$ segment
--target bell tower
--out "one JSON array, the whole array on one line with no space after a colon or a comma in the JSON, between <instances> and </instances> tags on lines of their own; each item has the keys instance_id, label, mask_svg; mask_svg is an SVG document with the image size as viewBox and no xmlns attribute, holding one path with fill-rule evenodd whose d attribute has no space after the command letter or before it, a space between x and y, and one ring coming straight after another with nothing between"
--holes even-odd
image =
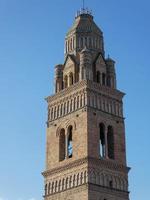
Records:
<instances>
[{"instance_id":1,"label":"bell tower","mask_svg":"<svg viewBox=\"0 0 150 200\"><path fill-rule=\"evenodd\" d=\"M99 27L95 23L92 14L87 10L83 9L82 11L78 12L73 25L67 34L65 40L65 59L63 64L60 64L55 67L55 94L46 98L48 105L47 134L46 155L46 168L43 174L45 182L45 187L44 200L50 200L129 200L128 183L128 175L129 169L126 162L125 127L123 113L123 100L124 93L117 89L115 66L115 61L109 57L105 58L103 34Z\"/></svg>"}]
</instances>

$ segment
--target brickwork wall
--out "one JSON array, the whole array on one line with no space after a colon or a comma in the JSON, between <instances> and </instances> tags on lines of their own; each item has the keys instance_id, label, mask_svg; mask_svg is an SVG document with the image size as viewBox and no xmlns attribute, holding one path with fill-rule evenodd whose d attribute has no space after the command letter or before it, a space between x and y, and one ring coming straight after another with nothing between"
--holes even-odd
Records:
<instances>
[{"instance_id":1,"label":"brickwork wall","mask_svg":"<svg viewBox=\"0 0 150 200\"><path fill-rule=\"evenodd\" d=\"M104 44L102 32L93 21L93 16L85 10L77 15L74 25L68 33L65 42L65 59L64 64L55 66L55 88L56 94L46 98L48 105L46 157L46 169L43 173L45 189L44 196L44 200L129 200L128 185L128 175L129 169L126 164L125 134L125 130L123 112L123 100L124 93L116 89L116 84L115 61L109 58L105 59Z\"/></svg>"}]
</instances>

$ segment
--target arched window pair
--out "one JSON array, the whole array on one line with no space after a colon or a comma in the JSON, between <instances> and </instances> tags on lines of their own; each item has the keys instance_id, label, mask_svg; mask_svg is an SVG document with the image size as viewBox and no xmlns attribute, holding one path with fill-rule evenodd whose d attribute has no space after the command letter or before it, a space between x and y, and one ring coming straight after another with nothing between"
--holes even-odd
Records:
<instances>
[{"instance_id":1,"label":"arched window pair","mask_svg":"<svg viewBox=\"0 0 150 200\"><path fill-rule=\"evenodd\" d=\"M106 134L105 131L105 126L102 122L99 126L99 154L101 158L105 158L107 157L111 159L114 159L114 137L113 128L112 126L108 126Z\"/></svg>"},{"instance_id":2,"label":"arched window pair","mask_svg":"<svg viewBox=\"0 0 150 200\"><path fill-rule=\"evenodd\" d=\"M71 72L68 77L67 74L64 78L64 88L68 88L66 87L73 85L74 81L73 77L73 73Z\"/></svg>"},{"instance_id":3,"label":"arched window pair","mask_svg":"<svg viewBox=\"0 0 150 200\"><path fill-rule=\"evenodd\" d=\"M59 137L59 161L63 161L64 160L67 158L72 158L73 154L73 142L72 137L73 137L72 133L73 131L73 127L71 126L69 126L67 134L65 134L65 129L61 129Z\"/></svg>"}]
</instances>

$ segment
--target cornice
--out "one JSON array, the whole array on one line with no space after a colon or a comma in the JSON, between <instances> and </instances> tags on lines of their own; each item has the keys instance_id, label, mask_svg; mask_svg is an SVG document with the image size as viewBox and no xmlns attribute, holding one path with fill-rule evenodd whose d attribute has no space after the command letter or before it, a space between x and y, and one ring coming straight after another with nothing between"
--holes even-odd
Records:
<instances>
[{"instance_id":1,"label":"cornice","mask_svg":"<svg viewBox=\"0 0 150 200\"><path fill-rule=\"evenodd\" d=\"M89 90L100 94L103 95L108 96L114 99L120 100L120 102L125 94L125 93L122 92L116 89L108 88L110 87L103 86L95 82L88 80L83 80L79 82L78 82L71 86L53 95L46 97L45 100L49 103L54 101L68 96L74 93L78 93L81 89L84 89L85 91Z\"/></svg>"},{"instance_id":2,"label":"cornice","mask_svg":"<svg viewBox=\"0 0 150 200\"><path fill-rule=\"evenodd\" d=\"M85 158L79 159L78 160L67 163L62 166L51 169L43 172L42 174L45 178L46 177L53 174L68 170L68 169L79 166L88 162L88 160L86 156Z\"/></svg>"},{"instance_id":3,"label":"cornice","mask_svg":"<svg viewBox=\"0 0 150 200\"><path fill-rule=\"evenodd\" d=\"M94 91L95 92L96 90L96 92L101 94L104 95L108 96L108 95L112 97L112 98L116 98L116 97L120 99L121 100L125 94L125 93L122 92L116 89L113 89L109 87L105 86L103 86L95 82L88 80L87 81L87 88Z\"/></svg>"},{"instance_id":4,"label":"cornice","mask_svg":"<svg viewBox=\"0 0 150 200\"><path fill-rule=\"evenodd\" d=\"M86 80L85 80L78 82L71 86L67 88L66 88L63 90L53 95L46 97L45 99L48 103L57 99L59 99L69 95L74 92L75 93L76 93L80 90L84 88L86 85Z\"/></svg>"},{"instance_id":5,"label":"cornice","mask_svg":"<svg viewBox=\"0 0 150 200\"><path fill-rule=\"evenodd\" d=\"M108 168L106 169L114 170L122 172L127 173L129 172L130 168L124 165L119 163L114 160L102 159L98 159L90 157L89 159L88 157L88 167L89 165L91 166L95 166L93 165L98 166L100 166L105 169Z\"/></svg>"},{"instance_id":6,"label":"cornice","mask_svg":"<svg viewBox=\"0 0 150 200\"><path fill-rule=\"evenodd\" d=\"M63 171L65 171L72 168L77 167L84 164L87 164L87 168L88 167L90 168L91 166L94 167L94 165L99 166L103 169L115 170L121 172L128 173L130 169L130 168L116 162L117 161L104 159L102 160L103 159L98 159L90 157L84 157L86 158L78 159L78 160L67 163L59 167L53 168L49 170L44 171L42 174L45 178L48 176L52 175L53 174L59 173Z\"/></svg>"}]
</instances>

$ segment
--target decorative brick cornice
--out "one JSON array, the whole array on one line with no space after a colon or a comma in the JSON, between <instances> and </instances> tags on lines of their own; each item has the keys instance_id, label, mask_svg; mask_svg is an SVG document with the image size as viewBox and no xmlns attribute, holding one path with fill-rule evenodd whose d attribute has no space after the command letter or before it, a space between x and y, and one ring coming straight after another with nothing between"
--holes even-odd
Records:
<instances>
[{"instance_id":1,"label":"decorative brick cornice","mask_svg":"<svg viewBox=\"0 0 150 200\"><path fill-rule=\"evenodd\" d=\"M121 99L122 101L122 99L125 94L125 93L122 92L116 89L113 89L109 87L100 85L101 84L88 80L87 81L87 88L94 91L94 92L101 93L103 95L109 96L108 95L112 97L113 98L114 98L118 97L120 101Z\"/></svg>"},{"instance_id":2,"label":"decorative brick cornice","mask_svg":"<svg viewBox=\"0 0 150 200\"><path fill-rule=\"evenodd\" d=\"M101 159L97 159L88 157L88 159L86 156L85 158L79 159L75 161L73 161L69 163L67 163L62 166L45 171L41 174L45 177L46 177L50 175L64 171L72 168L75 167L79 166L86 163L88 164L88 166L92 164L92 166L97 165L97 166L101 166L101 168L106 169L114 170L127 173L129 172L130 168L116 162L116 161L104 159L103 160Z\"/></svg>"},{"instance_id":3,"label":"decorative brick cornice","mask_svg":"<svg viewBox=\"0 0 150 200\"><path fill-rule=\"evenodd\" d=\"M90 158L92 157L88 158L88 166L90 165L95 166L93 165L98 166L100 166L105 169L115 170L118 171L128 173L130 169L130 168L123 165L119 163L118 164L115 160L101 159Z\"/></svg>"},{"instance_id":4,"label":"decorative brick cornice","mask_svg":"<svg viewBox=\"0 0 150 200\"><path fill-rule=\"evenodd\" d=\"M58 99L63 98L69 94L69 95L73 92L75 91L76 94L80 89L84 88L86 84L86 80L82 80L84 81L81 81L77 83L76 83L73 85L57 93L46 98L44 99L48 102L50 102Z\"/></svg>"},{"instance_id":5,"label":"decorative brick cornice","mask_svg":"<svg viewBox=\"0 0 150 200\"><path fill-rule=\"evenodd\" d=\"M79 92L81 89L85 88L85 92L87 90L92 90L94 92L101 93L103 95L109 96L108 95L115 99L116 99L116 97L120 98L117 100L122 100L122 99L125 94L126 93L121 92L121 91L104 86L101 85L95 82L88 80L83 80L79 82L78 82L75 84L55 94L51 96L48 96L48 97L44 99L49 103L58 99L60 100L62 98L67 97L65 96L72 94L75 90L75 93Z\"/></svg>"},{"instance_id":6,"label":"decorative brick cornice","mask_svg":"<svg viewBox=\"0 0 150 200\"><path fill-rule=\"evenodd\" d=\"M88 160L86 156L85 158L79 159L75 161L73 161L69 163L67 163L62 166L55 168L54 168L50 170L45 171L41 174L45 177L46 177L50 175L64 171L69 169L75 167L79 166L88 162Z\"/></svg>"}]
</instances>

